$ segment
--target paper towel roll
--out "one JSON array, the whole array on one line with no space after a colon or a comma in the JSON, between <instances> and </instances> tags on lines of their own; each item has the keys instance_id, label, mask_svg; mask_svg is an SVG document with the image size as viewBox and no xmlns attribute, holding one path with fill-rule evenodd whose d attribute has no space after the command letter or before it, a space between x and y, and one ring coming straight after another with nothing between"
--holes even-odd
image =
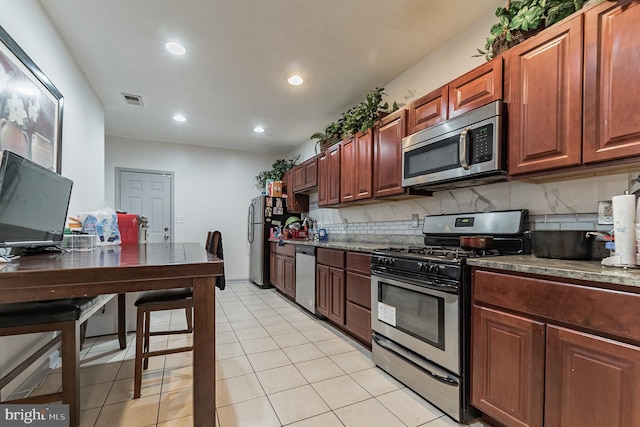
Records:
<instances>
[{"instance_id":1,"label":"paper towel roll","mask_svg":"<svg viewBox=\"0 0 640 427\"><path fill-rule=\"evenodd\" d=\"M621 195L612 197L613 217L614 223L615 255L620 257L620 263L623 265L636 265L636 238L635 215L636 217L635 195Z\"/></svg>"}]
</instances>

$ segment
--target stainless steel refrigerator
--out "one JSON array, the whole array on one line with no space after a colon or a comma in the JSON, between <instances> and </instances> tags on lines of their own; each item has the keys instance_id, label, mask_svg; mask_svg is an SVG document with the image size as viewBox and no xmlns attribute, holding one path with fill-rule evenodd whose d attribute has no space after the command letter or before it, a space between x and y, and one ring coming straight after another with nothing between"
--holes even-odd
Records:
<instances>
[{"instance_id":1,"label":"stainless steel refrigerator","mask_svg":"<svg viewBox=\"0 0 640 427\"><path fill-rule=\"evenodd\" d=\"M287 217L286 208L286 199L266 196L262 195L253 199L248 209L248 225L247 236L250 247L250 278L254 283L263 288L267 288L271 287L270 280L269 245L270 229L283 225Z\"/></svg>"}]
</instances>

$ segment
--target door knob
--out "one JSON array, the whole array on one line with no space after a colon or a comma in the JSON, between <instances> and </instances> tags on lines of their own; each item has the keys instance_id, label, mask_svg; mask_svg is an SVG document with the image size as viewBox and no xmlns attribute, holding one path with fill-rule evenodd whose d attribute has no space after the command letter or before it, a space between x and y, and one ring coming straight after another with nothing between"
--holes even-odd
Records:
<instances>
[{"instance_id":1,"label":"door knob","mask_svg":"<svg viewBox=\"0 0 640 427\"><path fill-rule=\"evenodd\" d=\"M164 235L164 240L169 240L169 235Z\"/></svg>"}]
</instances>

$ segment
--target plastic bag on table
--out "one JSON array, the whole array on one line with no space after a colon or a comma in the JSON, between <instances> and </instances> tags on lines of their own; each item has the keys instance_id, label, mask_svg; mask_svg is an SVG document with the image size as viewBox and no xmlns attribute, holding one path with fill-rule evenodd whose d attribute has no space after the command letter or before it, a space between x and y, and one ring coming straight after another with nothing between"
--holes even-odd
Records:
<instances>
[{"instance_id":1,"label":"plastic bag on table","mask_svg":"<svg viewBox=\"0 0 640 427\"><path fill-rule=\"evenodd\" d=\"M93 234L98 236L96 244L100 246L111 245L117 245L121 244L121 236L119 230L116 212L112 208L106 207L105 208L91 212L82 212L78 214L78 217L82 223L82 231L89 234Z\"/></svg>"}]
</instances>

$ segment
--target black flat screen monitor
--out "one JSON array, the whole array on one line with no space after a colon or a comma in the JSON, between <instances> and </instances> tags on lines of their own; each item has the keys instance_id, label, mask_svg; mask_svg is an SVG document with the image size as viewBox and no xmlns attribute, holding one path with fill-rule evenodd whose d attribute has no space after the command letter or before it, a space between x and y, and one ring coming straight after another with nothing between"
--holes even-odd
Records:
<instances>
[{"instance_id":1,"label":"black flat screen monitor","mask_svg":"<svg viewBox=\"0 0 640 427\"><path fill-rule=\"evenodd\" d=\"M58 245L62 240L73 182L51 170L47 169L8 150L4 150L0 167L0 247L32 248Z\"/></svg>"}]
</instances>

